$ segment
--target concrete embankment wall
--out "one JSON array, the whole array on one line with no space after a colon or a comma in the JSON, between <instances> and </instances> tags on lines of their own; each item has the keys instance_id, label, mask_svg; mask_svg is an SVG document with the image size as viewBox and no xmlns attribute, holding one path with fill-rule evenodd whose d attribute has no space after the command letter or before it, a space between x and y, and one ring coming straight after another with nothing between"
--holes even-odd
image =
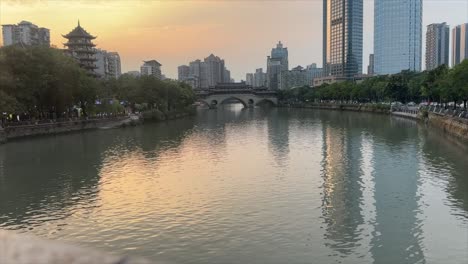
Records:
<instances>
[{"instance_id":1,"label":"concrete embankment wall","mask_svg":"<svg viewBox=\"0 0 468 264\"><path fill-rule=\"evenodd\" d=\"M27 125L6 127L3 132L4 136L4 141L12 139L35 136L44 135L50 135L71 132L76 131L93 129L102 128L109 128L121 126L130 121L130 117L118 117L120 118L102 119L79 120L64 122L49 123L41 124ZM2 133L0 130L0 139Z\"/></svg>"},{"instance_id":2,"label":"concrete embankment wall","mask_svg":"<svg viewBox=\"0 0 468 264\"><path fill-rule=\"evenodd\" d=\"M144 121L156 121L154 122L162 121L171 120L185 117L190 116L195 114L196 110L196 108L191 107L193 108L188 108L184 110L180 111L167 112L163 112L159 110L154 110L142 112L141 116Z\"/></svg>"},{"instance_id":3,"label":"concrete embankment wall","mask_svg":"<svg viewBox=\"0 0 468 264\"><path fill-rule=\"evenodd\" d=\"M433 113L429 113L427 118L429 126L433 126L441 129L448 134L450 134L464 140L468 140L468 120L456 117L451 117L444 115Z\"/></svg>"},{"instance_id":4,"label":"concrete embankment wall","mask_svg":"<svg viewBox=\"0 0 468 264\"><path fill-rule=\"evenodd\" d=\"M328 110L346 111L365 112L369 112L385 114L389 114L390 112L390 108L382 107L381 107L377 105L355 104L299 104L289 105L287 104L280 104L279 107L303 108L319 109Z\"/></svg>"},{"instance_id":5,"label":"concrete embankment wall","mask_svg":"<svg viewBox=\"0 0 468 264\"><path fill-rule=\"evenodd\" d=\"M391 112L389 108L385 108L381 106L371 105L352 105L330 104L293 104L295 105L280 104L279 107L304 108L345 111L364 112L368 112L384 114L392 114L392 115L411 119L424 121L429 125L442 130L448 134L468 141L468 120L456 117L453 117L429 112L427 118L422 116L421 111L420 114L403 112Z\"/></svg>"}]
</instances>

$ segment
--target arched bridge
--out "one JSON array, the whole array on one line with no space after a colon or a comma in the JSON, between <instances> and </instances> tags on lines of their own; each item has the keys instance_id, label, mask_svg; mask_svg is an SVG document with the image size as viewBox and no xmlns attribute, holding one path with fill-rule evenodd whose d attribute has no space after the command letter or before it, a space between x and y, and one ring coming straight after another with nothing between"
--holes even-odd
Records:
<instances>
[{"instance_id":1,"label":"arched bridge","mask_svg":"<svg viewBox=\"0 0 468 264\"><path fill-rule=\"evenodd\" d=\"M255 89L249 86L243 85L242 86L234 84L226 84L217 86L207 89L203 89L195 90L197 101L202 103L212 108L217 108L217 106L222 104L228 101L237 101L241 103L246 107L253 107L263 103L270 103L274 105L278 105L277 92L275 91L268 90L264 88Z\"/></svg>"}]
</instances>

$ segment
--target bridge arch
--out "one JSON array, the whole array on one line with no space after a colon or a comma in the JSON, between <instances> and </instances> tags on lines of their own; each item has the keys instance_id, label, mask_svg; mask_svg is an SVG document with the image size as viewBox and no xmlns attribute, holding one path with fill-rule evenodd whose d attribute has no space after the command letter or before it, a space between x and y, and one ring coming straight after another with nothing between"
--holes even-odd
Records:
<instances>
[{"instance_id":1,"label":"bridge arch","mask_svg":"<svg viewBox=\"0 0 468 264\"><path fill-rule=\"evenodd\" d=\"M231 100L235 100L243 104L243 106L247 108L249 106L248 102L245 101L238 97L234 96L228 96L228 97L222 100L220 104L224 104L226 101Z\"/></svg>"},{"instance_id":2,"label":"bridge arch","mask_svg":"<svg viewBox=\"0 0 468 264\"><path fill-rule=\"evenodd\" d=\"M210 107L209 101L208 103L206 100L199 98L195 101L198 102L204 105L205 106Z\"/></svg>"},{"instance_id":3,"label":"bridge arch","mask_svg":"<svg viewBox=\"0 0 468 264\"><path fill-rule=\"evenodd\" d=\"M263 98L259 100L255 103L256 106L264 103L269 103L275 106L277 105L277 101L276 103L275 101L268 98Z\"/></svg>"}]
</instances>

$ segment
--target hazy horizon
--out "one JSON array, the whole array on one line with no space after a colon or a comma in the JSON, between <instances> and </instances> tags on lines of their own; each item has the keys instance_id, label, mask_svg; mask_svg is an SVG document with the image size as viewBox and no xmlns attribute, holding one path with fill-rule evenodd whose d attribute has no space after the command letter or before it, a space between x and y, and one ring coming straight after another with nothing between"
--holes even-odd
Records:
<instances>
[{"instance_id":1,"label":"hazy horizon","mask_svg":"<svg viewBox=\"0 0 468 264\"><path fill-rule=\"evenodd\" d=\"M170 78L177 78L177 66L188 63L196 59L203 59L212 53L224 59L232 77L237 81L244 79L247 72L254 72L256 68L266 68L266 58L278 41L282 41L289 51L289 62L290 68L300 65L304 67L312 63L322 64L322 0L296 1L127 1L84 0L76 1L6 0L1 0L0 5L0 24L16 24L23 20L29 21L41 27L45 27L51 29L51 44L63 49L65 39L61 36L71 31L80 19L82 27L98 38L93 42L101 49L119 52L122 64L122 72L138 70L143 60L156 59L162 64L163 74ZM424 0L423 35L423 49L422 53L424 57L426 25L433 23L447 22L451 27L468 22L468 0ZM368 55L373 52L373 0L364 0L364 41L363 72L367 69Z\"/></svg>"}]
</instances>

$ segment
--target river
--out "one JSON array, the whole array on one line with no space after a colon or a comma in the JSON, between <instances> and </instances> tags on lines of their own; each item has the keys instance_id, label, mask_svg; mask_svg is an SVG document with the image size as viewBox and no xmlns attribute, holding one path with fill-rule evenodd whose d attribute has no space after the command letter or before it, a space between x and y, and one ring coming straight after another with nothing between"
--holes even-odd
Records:
<instances>
[{"instance_id":1,"label":"river","mask_svg":"<svg viewBox=\"0 0 468 264\"><path fill-rule=\"evenodd\" d=\"M195 117L123 129L103 130L18 140L0 146L0 228L73 243L106 251L173 263L451 263L468 263L468 146L408 120L374 114L303 109L241 109L241 105L228 105L219 110L200 110Z\"/></svg>"}]
</instances>

